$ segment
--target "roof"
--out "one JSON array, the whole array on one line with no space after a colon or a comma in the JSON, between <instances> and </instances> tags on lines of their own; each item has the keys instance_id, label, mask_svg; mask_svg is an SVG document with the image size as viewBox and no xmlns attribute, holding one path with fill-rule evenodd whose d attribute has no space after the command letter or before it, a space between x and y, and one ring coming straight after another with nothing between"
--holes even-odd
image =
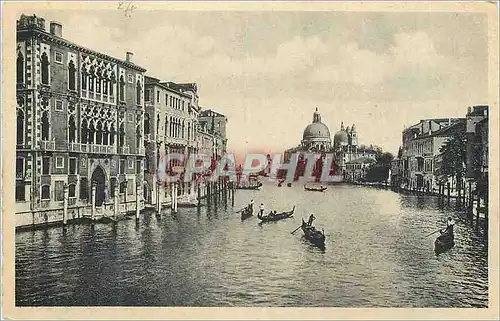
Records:
<instances>
[{"instance_id":1,"label":"roof","mask_svg":"<svg viewBox=\"0 0 500 321\"><path fill-rule=\"evenodd\" d=\"M188 94L177 90L171 86L169 85L172 84L176 84L172 82L162 82L158 79L153 77L147 76L145 76L145 85L154 85L164 89L175 93L178 94L187 98L191 98L191 95Z\"/></svg>"},{"instance_id":2,"label":"roof","mask_svg":"<svg viewBox=\"0 0 500 321\"><path fill-rule=\"evenodd\" d=\"M43 29L34 25L28 25L24 26L17 26L17 34L21 33L32 32L40 35L51 40L56 43L62 44L67 46L72 47L86 53L94 55L103 59L106 59L116 63L119 63L127 67L137 70L141 72L145 72L148 71L144 68L134 64L134 63L119 59L97 51L85 47L77 44L64 38L55 35L50 33Z\"/></svg>"},{"instance_id":3,"label":"roof","mask_svg":"<svg viewBox=\"0 0 500 321\"><path fill-rule=\"evenodd\" d=\"M484 116L484 112L485 110L488 111L488 105L479 105L477 106L473 106L470 113L469 111L467 114L467 116Z\"/></svg>"},{"instance_id":4,"label":"roof","mask_svg":"<svg viewBox=\"0 0 500 321\"><path fill-rule=\"evenodd\" d=\"M199 117L213 117L211 116L219 117L223 117L225 118L226 116L222 114L217 112L210 109L206 110L202 110L199 114ZM201 105L200 108L202 108Z\"/></svg>"}]
</instances>

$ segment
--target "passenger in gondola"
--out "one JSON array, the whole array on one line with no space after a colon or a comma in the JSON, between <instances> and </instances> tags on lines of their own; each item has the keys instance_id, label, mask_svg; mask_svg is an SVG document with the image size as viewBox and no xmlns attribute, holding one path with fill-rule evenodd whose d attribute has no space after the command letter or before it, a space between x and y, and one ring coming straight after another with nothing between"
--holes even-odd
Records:
<instances>
[{"instance_id":1,"label":"passenger in gondola","mask_svg":"<svg viewBox=\"0 0 500 321\"><path fill-rule=\"evenodd\" d=\"M307 226L312 226L313 221L315 220L315 216L312 214L314 213L312 213L309 218L308 223L307 221Z\"/></svg>"},{"instance_id":2,"label":"passenger in gondola","mask_svg":"<svg viewBox=\"0 0 500 321\"><path fill-rule=\"evenodd\" d=\"M264 214L264 212L265 208L263 203L261 203L260 206L260 215L263 216Z\"/></svg>"}]
</instances>

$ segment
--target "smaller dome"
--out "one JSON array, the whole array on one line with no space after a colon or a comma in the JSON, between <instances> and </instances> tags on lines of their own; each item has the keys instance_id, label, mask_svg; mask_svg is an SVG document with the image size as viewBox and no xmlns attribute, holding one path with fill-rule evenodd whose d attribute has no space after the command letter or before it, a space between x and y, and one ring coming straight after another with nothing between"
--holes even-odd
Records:
<instances>
[{"instance_id":1,"label":"smaller dome","mask_svg":"<svg viewBox=\"0 0 500 321\"><path fill-rule=\"evenodd\" d=\"M347 145L349 140L347 132L344 130L339 130L334 136L334 145Z\"/></svg>"}]
</instances>

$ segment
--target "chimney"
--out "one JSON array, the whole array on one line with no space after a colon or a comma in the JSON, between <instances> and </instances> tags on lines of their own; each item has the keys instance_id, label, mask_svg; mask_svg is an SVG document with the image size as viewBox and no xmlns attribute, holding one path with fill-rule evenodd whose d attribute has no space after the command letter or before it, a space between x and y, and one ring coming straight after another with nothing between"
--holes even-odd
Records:
<instances>
[{"instance_id":1,"label":"chimney","mask_svg":"<svg viewBox=\"0 0 500 321\"><path fill-rule=\"evenodd\" d=\"M470 114L472 110L470 106L469 106L467 110L468 110L468 114Z\"/></svg>"},{"instance_id":2,"label":"chimney","mask_svg":"<svg viewBox=\"0 0 500 321\"><path fill-rule=\"evenodd\" d=\"M448 118L448 126L452 125L451 124L451 118Z\"/></svg>"},{"instance_id":3,"label":"chimney","mask_svg":"<svg viewBox=\"0 0 500 321\"><path fill-rule=\"evenodd\" d=\"M126 52L126 62L132 63L133 53L131 52Z\"/></svg>"},{"instance_id":4,"label":"chimney","mask_svg":"<svg viewBox=\"0 0 500 321\"><path fill-rule=\"evenodd\" d=\"M53 21L51 21L50 24L50 33L55 36L60 37L62 37L62 26L60 23Z\"/></svg>"}]
</instances>

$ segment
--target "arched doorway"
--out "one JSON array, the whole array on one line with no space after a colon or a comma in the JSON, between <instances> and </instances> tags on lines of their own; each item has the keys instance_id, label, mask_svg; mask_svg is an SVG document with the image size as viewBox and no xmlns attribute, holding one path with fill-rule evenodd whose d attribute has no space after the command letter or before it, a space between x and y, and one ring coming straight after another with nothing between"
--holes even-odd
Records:
<instances>
[{"instance_id":1,"label":"arched doorway","mask_svg":"<svg viewBox=\"0 0 500 321\"><path fill-rule=\"evenodd\" d=\"M94 171L92 175L91 180L92 184L96 184L96 188L95 203L96 206L102 206L102 205L105 200L105 175L103 170L101 166L97 166Z\"/></svg>"}]
</instances>

